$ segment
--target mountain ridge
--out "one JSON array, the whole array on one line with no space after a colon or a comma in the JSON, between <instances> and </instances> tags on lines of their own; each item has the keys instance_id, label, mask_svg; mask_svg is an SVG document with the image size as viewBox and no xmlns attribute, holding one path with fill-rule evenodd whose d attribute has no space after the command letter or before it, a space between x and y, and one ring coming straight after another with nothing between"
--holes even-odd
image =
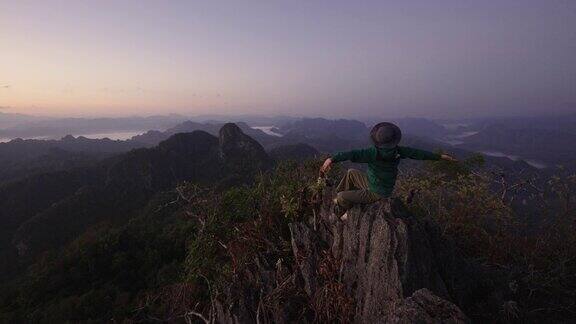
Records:
<instances>
[{"instance_id":1,"label":"mountain ridge","mask_svg":"<svg viewBox=\"0 0 576 324\"><path fill-rule=\"evenodd\" d=\"M224 132L221 139L202 131L175 134L155 147L137 149L102 162L98 167L86 170L101 170L106 175L98 177L96 183L86 183L77 187L70 194L52 202L47 208L23 221L14 234L13 244L17 246L21 255L34 254L43 249L60 245L86 228L105 219L127 219L139 208L156 193L174 188L180 181L192 181L202 184L213 184L221 181L223 185L237 184L249 181L258 171L269 169L273 163L260 144L248 137L234 124L223 125ZM0 219L6 218L5 214L0 215Z\"/></svg>"}]
</instances>

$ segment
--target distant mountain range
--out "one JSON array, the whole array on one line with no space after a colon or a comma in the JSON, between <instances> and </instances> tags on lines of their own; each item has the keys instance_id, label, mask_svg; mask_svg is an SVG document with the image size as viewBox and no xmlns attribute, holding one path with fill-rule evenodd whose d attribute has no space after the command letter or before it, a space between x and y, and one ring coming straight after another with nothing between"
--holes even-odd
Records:
<instances>
[{"instance_id":1,"label":"distant mountain range","mask_svg":"<svg viewBox=\"0 0 576 324\"><path fill-rule=\"evenodd\" d=\"M176 134L152 148L142 148L107 159L93 166L32 176L25 179L0 186L0 222L1 234L0 249L5 251L10 240L21 256L35 255L43 250L63 244L93 224L109 221L121 222L144 206L156 193L174 188L181 181L191 181L199 184L222 185L235 185L250 181L256 173L270 168L274 163L258 142L246 135L234 124L224 124L218 138L204 131Z\"/></svg>"},{"instance_id":2,"label":"distant mountain range","mask_svg":"<svg viewBox=\"0 0 576 324\"><path fill-rule=\"evenodd\" d=\"M546 167L561 165L572 170L576 169L576 149L573 143L576 138L576 114L567 114L560 116L520 117L497 118L472 120L459 127L458 132L461 134L453 144L462 149L481 152L495 156L506 156L512 159L529 161L533 166Z\"/></svg>"},{"instance_id":3,"label":"distant mountain range","mask_svg":"<svg viewBox=\"0 0 576 324\"><path fill-rule=\"evenodd\" d=\"M549 164L561 164L576 165L576 134L560 131L543 129L525 128L509 128L498 125L492 125L485 128L477 133L465 138L464 143L458 146L468 149L480 151L497 151L520 157L526 159L533 159L542 161Z\"/></svg>"},{"instance_id":4,"label":"distant mountain range","mask_svg":"<svg viewBox=\"0 0 576 324\"><path fill-rule=\"evenodd\" d=\"M12 167L6 161L22 161L19 156L37 159L53 148L70 152L102 157L136 148L153 146L177 133L202 130L214 135L226 121L235 120L242 131L254 138L268 150L285 145L307 144L320 152L329 153L370 144L368 137L369 127L381 120L377 118L366 120L366 124L356 120L343 119L333 120L318 118L270 117L246 115L230 116L208 115L189 118L179 115L115 118L42 118L18 114L0 113L0 138L26 138L46 136L53 138L60 138L66 135L91 134L126 131L142 133L124 142L105 141L90 141L81 137L76 137L77 144L69 145L70 139L45 143L31 141L15 142L8 145L0 144L0 167L6 171L0 171L0 180L12 178L1 174L11 174ZM438 148L449 150L481 151L496 158L501 157L529 161L533 166L543 167L561 164L569 168L574 167L576 156L571 144L576 133L576 113L569 114L529 117L503 117L450 120L434 120L422 118L409 118L393 119L401 128L407 141L414 137L418 137ZM55 170L57 165L53 163L49 170Z\"/></svg>"},{"instance_id":5,"label":"distant mountain range","mask_svg":"<svg viewBox=\"0 0 576 324\"><path fill-rule=\"evenodd\" d=\"M119 153L128 151L135 148L139 148L145 145L136 141L125 141L105 139L90 139L83 137L76 137L68 135L58 140L28 140L18 139L5 143L0 143L0 163L8 161L19 162L39 157L46 154L51 150L56 149L71 152L78 152L90 154L113 153Z\"/></svg>"},{"instance_id":6,"label":"distant mountain range","mask_svg":"<svg viewBox=\"0 0 576 324\"><path fill-rule=\"evenodd\" d=\"M555 117L537 119L520 119L532 127L524 128L519 120L513 119L508 124L508 119L466 121L449 126L447 121L437 122L419 118L408 118L395 121L403 129L403 145L415 143L422 148L452 152L461 157L468 156L476 151L484 152L490 164L505 169L527 167L521 160L526 160L534 167L543 167L561 164L569 168L574 167L576 159L573 142L574 136L569 127L574 121L568 115L565 122ZM199 122L187 120L173 125L165 130L150 130L127 140L91 139L80 136L65 136L58 140L25 140L19 139L0 144L0 183L18 179L30 175L92 165L108 157L135 149L154 146L176 134L200 130L216 136L224 122ZM368 135L369 127L364 123L353 120L331 120L320 118L308 118L296 119L280 118L281 124L258 127L242 122L236 123L243 132L256 140L273 156L285 158L289 155L296 159L360 147L371 145ZM171 123L182 116L146 118L149 123ZM562 125L560 130L553 130L558 125Z\"/></svg>"},{"instance_id":7,"label":"distant mountain range","mask_svg":"<svg viewBox=\"0 0 576 324\"><path fill-rule=\"evenodd\" d=\"M0 140L4 141L17 138L43 138L54 139L69 135L80 135L103 134L117 132L145 132L149 130L166 130L186 121L191 121L206 124L217 124L221 125L232 120L253 125L281 125L298 119L298 118L282 116L270 117L247 115L230 116L216 115L205 115L190 117L176 114L138 117L76 118L66 118L40 117L20 114L4 113L0 112Z\"/></svg>"},{"instance_id":8,"label":"distant mountain range","mask_svg":"<svg viewBox=\"0 0 576 324\"><path fill-rule=\"evenodd\" d=\"M528 117L519 116L515 117L483 118L469 121L471 127L480 130L496 125L508 129L521 129L544 130L566 133L570 133L576 136L576 112L559 115L554 114Z\"/></svg>"},{"instance_id":9,"label":"distant mountain range","mask_svg":"<svg viewBox=\"0 0 576 324\"><path fill-rule=\"evenodd\" d=\"M86 166L94 163L112 155L129 151L136 148L146 147L145 144L132 141L124 141L105 139L90 139L83 137L75 137L68 135L59 140L26 140L18 139L5 143L0 143L0 183L39 173L63 170L67 170L74 167Z\"/></svg>"},{"instance_id":10,"label":"distant mountain range","mask_svg":"<svg viewBox=\"0 0 576 324\"><path fill-rule=\"evenodd\" d=\"M25 116L23 115L19 118L13 115L0 115L0 138L6 138L10 139L19 138L29 138L38 137L57 138L69 135L94 134L115 131L143 131L151 129L164 129L175 125L186 120L185 116L175 115L140 117L106 118L44 118Z\"/></svg>"}]
</instances>

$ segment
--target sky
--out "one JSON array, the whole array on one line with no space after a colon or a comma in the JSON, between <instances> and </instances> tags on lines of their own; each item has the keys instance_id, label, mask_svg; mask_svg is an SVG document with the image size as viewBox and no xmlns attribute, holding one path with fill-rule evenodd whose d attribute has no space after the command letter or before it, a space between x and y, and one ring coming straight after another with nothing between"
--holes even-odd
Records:
<instances>
[{"instance_id":1,"label":"sky","mask_svg":"<svg viewBox=\"0 0 576 324\"><path fill-rule=\"evenodd\" d=\"M576 0L439 0L365 1L332 0L194 1L126 0L110 1L0 0L0 112L21 113L49 116L120 116L177 113L189 115L210 114L249 114L342 117L375 116L467 117L576 111Z\"/></svg>"}]
</instances>

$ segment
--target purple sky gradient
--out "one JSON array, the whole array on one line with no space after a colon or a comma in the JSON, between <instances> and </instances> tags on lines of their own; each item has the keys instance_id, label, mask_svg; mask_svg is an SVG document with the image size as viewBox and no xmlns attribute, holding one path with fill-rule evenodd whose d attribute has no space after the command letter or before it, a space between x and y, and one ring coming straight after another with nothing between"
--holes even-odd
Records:
<instances>
[{"instance_id":1,"label":"purple sky gradient","mask_svg":"<svg viewBox=\"0 0 576 324\"><path fill-rule=\"evenodd\" d=\"M308 115L333 117L384 116L467 117L576 110L576 0L393 1L216 1L103 1L0 0L0 105L10 111L48 115L96 116L165 113L201 114L210 113L242 113Z\"/></svg>"}]
</instances>

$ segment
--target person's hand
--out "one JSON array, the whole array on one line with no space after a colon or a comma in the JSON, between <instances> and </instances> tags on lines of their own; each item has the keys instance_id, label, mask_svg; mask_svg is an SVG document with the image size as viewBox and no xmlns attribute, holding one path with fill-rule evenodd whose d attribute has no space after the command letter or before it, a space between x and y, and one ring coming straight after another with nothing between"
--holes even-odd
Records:
<instances>
[{"instance_id":1,"label":"person's hand","mask_svg":"<svg viewBox=\"0 0 576 324\"><path fill-rule=\"evenodd\" d=\"M441 157L442 160L444 160L452 162L458 162L458 160L451 156L446 154L442 154Z\"/></svg>"},{"instance_id":2,"label":"person's hand","mask_svg":"<svg viewBox=\"0 0 576 324\"><path fill-rule=\"evenodd\" d=\"M326 174L330 169L332 165L332 160L333 159L329 158L325 160L325 161L320 169L320 173L322 174Z\"/></svg>"}]
</instances>

